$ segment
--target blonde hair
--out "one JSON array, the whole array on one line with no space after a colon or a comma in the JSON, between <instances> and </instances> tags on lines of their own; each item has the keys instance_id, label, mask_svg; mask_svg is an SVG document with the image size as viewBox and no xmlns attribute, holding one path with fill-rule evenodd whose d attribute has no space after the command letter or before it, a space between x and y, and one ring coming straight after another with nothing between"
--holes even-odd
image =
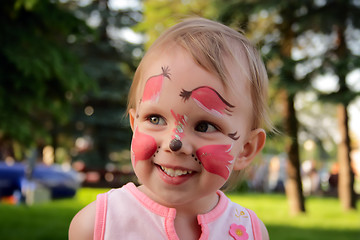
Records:
<instances>
[{"instance_id":1,"label":"blonde hair","mask_svg":"<svg viewBox=\"0 0 360 240\"><path fill-rule=\"evenodd\" d=\"M230 91L238 88L232 86L245 77L249 80L251 100L253 107L252 118L252 129L263 127L270 130L272 127L268 114L267 96L268 86L268 78L264 64L257 50L242 33L234 30L220 23L202 18L190 18L173 26L163 33L153 44L149 49L141 61L135 73L133 81L128 97L128 111L133 108L136 108L136 96L140 96L141 80L145 78L142 75L147 65L155 55L162 51L166 51L175 44L183 47L202 68L218 77L225 86L229 86ZM230 177L226 184L227 188L234 185L239 179L239 171L234 171ZM230 76L234 66L237 72L240 68L242 74L237 80ZM226 64L230 59L231 65ZM247 63L244 67L244 58Z\"/></svg>"},{"instance_id":2,"label":"blonde hair","mask_svg":"<svg viewBox=\"0 0 360 240\"><path fill-rule=\"evenodd\" d=\"M175 43L184 48L202 68L211 73L217 75L224 85L231 85L230 71L225 62L226 58L237 64L236 68L242 68L244 73L250 82L250 90L253 109L253 121L252 129L263 127L271 129L271 124L268 114L267 98L268 78L265 67L257 50L242 33L236 31L220 23L202 18L189 18L171 27L158 38L149 49L141 61L135 73L128 97L128 111L132 108L136 108L136 97L142 77L144 67L154 53L164 50L165 47ZM240 63L244 57L248 64L248 70ZM239 80L243 77L239 75ZM232 80L236 82L237 78Z\"/></svg>"}]
</instances>

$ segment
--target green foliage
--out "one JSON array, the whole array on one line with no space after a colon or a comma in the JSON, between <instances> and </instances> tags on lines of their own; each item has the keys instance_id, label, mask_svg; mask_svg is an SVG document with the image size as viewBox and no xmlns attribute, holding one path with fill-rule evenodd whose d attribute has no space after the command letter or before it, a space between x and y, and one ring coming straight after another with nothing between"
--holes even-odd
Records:
<instances>
[{"instance_id":1,"label":"green foliage","mask_svg":"<svg viewBox=\"0 0 360 240\"><path fill-rule=\"evenodd\" d=\"M360 14L360 4L356 1L328 1L327 3L317 8L316 11L311 11L306 15L308 24L303 25L304 30L312 31L318 34L326 34L328 37L333 39L320 58L323 64L314 70L314 75L320 75L324 73L329 73L338 77L338 89L328 93L324 93L320 90L318 91L320 100L328 102L344 104L346 106L350 104L354 99L360 95L360 91L355 89L346 82L346 76L354 70L359 68L360 60L360 55L356 46L360 44L358 37L354 33L358 32L360 28L360 23L358 19L358 14Z\"/></svg>"},{"instance_id":2,"label":"green foliage","mask_svg":"<svg viewBox=\"0 0 360 240\"><path fill-rule=\"evenodd\" d=\"M78 44L78 48L74 49L81 58L84 63L86 73L94 79L98 87L97 91L88 91L82 98L80 103L74 105L74 112L71 121L68 125L68 130L73 134L75 138L84 137L88 139L91 143L89 148L84 151L74 152L73 157L75 161L80 160L85 162L89 168L95 167L102 168L107 164L112 163L119 166L123 164L111 157L125 149L129 149L131 140L131 131L126 116L127 95L131 82L131 78L137 66L139 60L134 56L134 51L138 51L142 52L142 44L126 41L119 32L121 29L133 27L141 18L141 13L135 9L116 9L110 8L107 0L103 1L90 1L84 6L75 5L76 13L83 19L87 21L92 18L96 20L90 26L93 30L94 34L88 37L86 42ZM86 113L86 109L92 110ZM130 156L126 159L129 161Z\"/></svg>"},{"instance_id":3,"label":"green foliage","mask_svg":"<svg viewBox=\"0 0 360 240\"><path fill-rule=\"evenodd\" d=\"M54 148L61 147L72 153L75 160L83 160L93 166L103 167L109 162L111 153L120 151L125 148L129 149L131 132L127 122L124 117L130 80L138 62L133 52L143 51L141 44L125 41L119 30L131 27L141 19L141 13L134 9L112 9L106 0L84 2L72 1L7 0L2 3L0 19L1 33L0 46L0 146L10 150L19 144L23 146L16 150L15 156L21 156L24 149L35 146L41 147L45 144L52 144ZM90 147L84 151L73 147L77 137L90 138Z\"/></svg>"},{"instance_id":4,"label":"green foliage","mask_svg":"<svg viewBox=\"0 0 360 240\"><path fill-rule=\"evenodd\" d=\"M273 106L272 110L280 110L275 116L280 114L284 110L275 106L280 89L285 89L289 95L294 95L300 92L312 91L317 93L318 99L327 102L348 104L359 96L360 92L347 84L345 78L350 72L358 68L360 57L356 45L360 43L356 37L356 30L360 29L360 24L357 17L360 11L360 7L358 1L326 1L322 2L314 1L265 1L261 0L253 1L242 1L234 0L227 4L218 0L219 20L235 28L242 28L253 42L259 46L265 60L269 75L271 87L270 94ZM323 92L318 89L314 89L313 83L316 78L325 74L331 74L339 77L338 88L331 92ZM274 122L279 126L281 131L282 123ZM338 45L343 40L342 47Z\"/></svg>"},{"instance_id":5,"label":"green foliage","mask_svg":"<svg viewBox=\"0 0 360 240\"><path fill-rule=\"evenodd\" d=\"M217 10L212 3L213 3L213 0L198 0L186 1L176 0L172 1L154 0L147 0L143 2L144 6L144 17L143 21L134 27L135 30L145 33L147 37L147 41L145 45L146 49L157 39L162 32L179 22L182 19L189 17L205 17L210 19L214 19L217 15Z\"/></svg>"},{"instance_id":6,"label":"green foliage","mask_svg":"<svg viewBox=\"0 0 360 240\"><path fill-rule=\"evenodd\" d=\"M0 13L1 38L0 43L0 98L0 137L4 139L12 139L28 146L41 139L49 139L49 133L56 124L67 122L70 111L71 101L68 96L76 96L88 89L93 84L91 80L84 72L83 67L77 56L71 51L67 39L70 34L76 35L83 31L87 31L85 24L67 11L61 8L55 3L43 1L3 1Z\"/></svg>"}]
</instances>

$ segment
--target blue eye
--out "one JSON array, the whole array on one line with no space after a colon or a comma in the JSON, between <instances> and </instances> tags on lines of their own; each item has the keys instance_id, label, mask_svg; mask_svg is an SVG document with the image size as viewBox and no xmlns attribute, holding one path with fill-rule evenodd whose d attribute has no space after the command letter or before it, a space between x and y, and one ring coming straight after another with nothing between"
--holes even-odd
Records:
<instances>
[{"instance_id":1,"label":"blue eye","mask_svg":"<svg viewBox=\"0 0 360 240\"><path fill-rule=\"evenodd\" d=\"M207 133L218 131L218 128L212 124L208 122L204 121L201 122L200 122L195 126L195 130L199 132L209 132Z\"/></svg>"},{"instance_id":2,"label":"blue eye","mask_svg":"<svg viewBox=\"0 0 360 240\"><path fill-rule=\"evenodd\" d=\"M147 118L149 122L155 125L165 125L166 123L164 119L160 116L156 115L152 115Z\"/></svg>"}]
</instances>

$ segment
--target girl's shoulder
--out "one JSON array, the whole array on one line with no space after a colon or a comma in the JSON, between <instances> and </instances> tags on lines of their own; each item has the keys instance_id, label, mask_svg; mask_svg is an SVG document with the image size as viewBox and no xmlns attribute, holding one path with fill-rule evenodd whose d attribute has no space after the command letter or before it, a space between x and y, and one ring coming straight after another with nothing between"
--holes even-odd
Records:
<instances>
[{"instance_id":1,"label":"girl's shoulder","mask_svg":"<svg viewBox=\"0 0 360 240\"><path fill-rule=\"evenodd\" d=\"M243 206L237 203L232 201L228 198L227 197L228 203L225 213L225 217L229 220L234 229L237 227L242 228L239 226L241 226L245 227L247 231L252 232L253 238L254 239L258 239L267 240L269 239L268 232L264 224L254 211Z\"/></svg>"},{"instance_id":2,"label":"girl's shoulder","mask_svg":"<svg viewBox=\"0 0 360 240\"><path fill-rule=\"evenodd\" d=\"M69 231L68 236L69 234L69 240L92 240L93 238L94 228L95 224L96 206L96 202L92 202L86 206L75 215L70 224Z\"/></svg>"}]
</instances>

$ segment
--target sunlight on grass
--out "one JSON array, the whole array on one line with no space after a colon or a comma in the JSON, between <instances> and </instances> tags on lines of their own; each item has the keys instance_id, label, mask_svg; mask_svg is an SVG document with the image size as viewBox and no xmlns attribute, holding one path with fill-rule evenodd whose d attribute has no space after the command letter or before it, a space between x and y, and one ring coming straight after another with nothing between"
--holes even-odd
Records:
<instances>
[{"instance_id":1,"label":"sunlight on grass","mask_svg":"<svg viewBox=\"0 0 360 240\"><path fill-rule=\"evenodd\" d=\"M87 188L81 188L77 193L74 199L79 204L83 206L84 206L90 203L91 202L96 200L96 196L101 193L104 193L110 190L111 189L105 189Z\"/></svg>"},{"instance_id":2,"label":"sunlight on grass","mask_svg":"<svg viewBox=\"0 0 360 240\"><path fill-rule=\"evenodd\" d=\"M323 239L350 239L348 240L360 239L360 210L347 212L342 211L338 199L332 198L313 197L306 199L306 213L291 217L288 213L288 208L287 201L284 195L242 194L229 194L229 197L234 201L242 205L255 211L268 228L271 239L297 239L301 240L310 239L318 240ZM360 207L360 203L358 200L358 210Z\"/></svg>"},{"instance_id":3,"label":"sunlight on grass","mask_svg":"<svg viewBox=\"0 0 360 240\"><path fill-rule=\"evenodd\" d=\"M344 213L342 211L338 200L333 198L320 198L314 197L307 199L306 203L307 213L297 216L289 216L286 198L282 195L246 194L227 194L232 200L242 205L255 211L268 228L271 240L327 240L332 239L351 240L360 239L360 210ZM73 216L82 208L89 203L95 200L97 194L108 191L108 189L100 189L82 188L78 192L75 198L71 199L58 200L43 204L36 205L29 207L22 205L17 206L5 205L0 205L0 239L9 240L18 240L22 239L33 240L46 240L50 239L55 240L67 239L67 233L69 224ZM358 209L360 209L360 201L358 201Z\"/></svg>"},{"instance_id":4,"label":"sunlight on grass","mask_svg":"<svg viewBox=\"0 0 360 240\"><path fill-rule=\"evenodd\" d=\"M46 203L40 204L36 204L30 207L23 205L0 205L0 240L21 240L25 239L30 240L62 240L67 239L67 233L70 222L74 215L83 207L96 199L96 195L107 191L107 189L101 189L81 188L74 199L68 199L56 200Z\"/></svg>"}]
</instances>

